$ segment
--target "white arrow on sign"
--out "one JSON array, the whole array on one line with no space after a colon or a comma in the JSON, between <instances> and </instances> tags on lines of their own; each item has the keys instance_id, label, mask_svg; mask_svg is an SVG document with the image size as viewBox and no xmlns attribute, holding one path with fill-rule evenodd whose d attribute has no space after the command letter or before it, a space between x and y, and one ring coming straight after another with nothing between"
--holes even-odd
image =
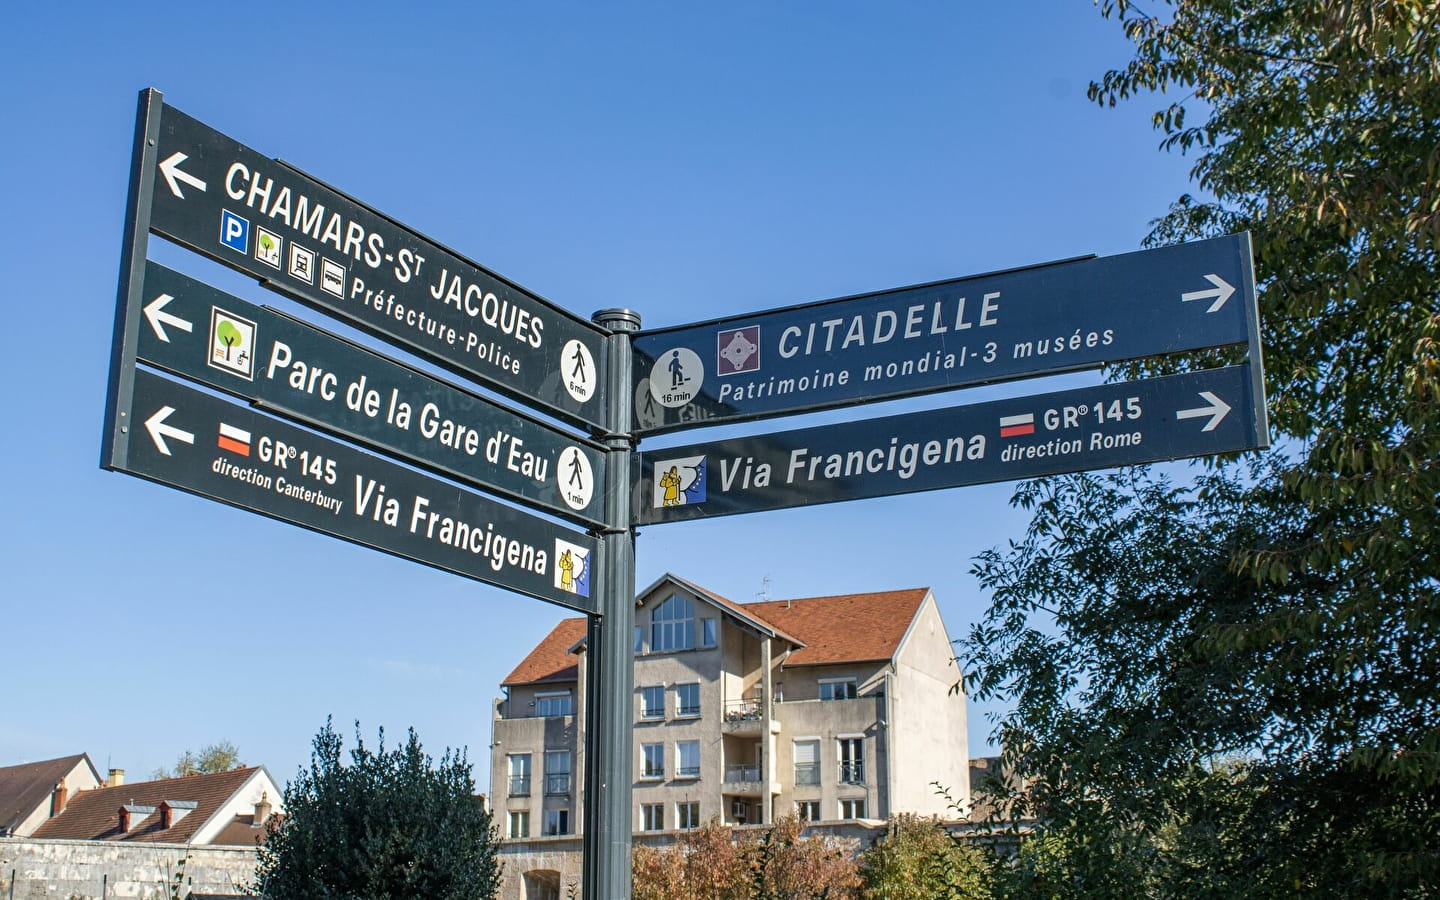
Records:
<instances>
[{"instance_id":1,"label":"white arrow on sign","mask_svg":"<svg viewBox=\"0 0 1440 900\"><path fill-rule=\"evenodd\" d=\"M176 152L159 164L160 171L165 178L171 191L177 198L184 199L179 183L183 182L203 192L207 189L206 182L190 174L179 169L179 165L188 160L188 155L181 152Z\"/></svg>"},{"instance_id":2,"label":"white arrow on sign","mask_svg":"<svg viewBox=\"0 0 1440 900\"><path fill-rule=\"evenodd\" d=\"M194 444L194 434L164 423L166 419L177 410L167 405L163 407L144 422L146 428L160 453L167 456L172 455L165 438L169 438L187 444Z\"/></svg>"},{"instance_id":3,"label":"white arrow on sign","mask_svg":"<svg viewBox=\"0 0 1440 900\"><path fill-rule=\"evenodd\" d=\"M1205 312L1212 313L1222 308L1228 299L1235 292L1235 287L1216 274L1206 274L1204 278L1214 286L1208 289L1186 292L1182 293L1182 302L1186 302L1198 300L1214 300Z\"/></svg>"},{"instance_id":4,"label":"white arrow on sign","mask_svg":"<svg viewBox=\"0 0 1440 900\"><path fill-rule=\"evenodd\" d=\"M164 310L164 307L175 298L169 294L162 293L151 302L144 307L144 313L152 328L160 340L168 343L170 339L163 326L167 324L187 333L191 333L193 329L192 323Z\"/></svg>"},{"instance_id":5,"label":"white arrow on sign","mask_svg":"<svg viewBox=\"0 0 1440 900\"><path fill-rule=\"evenodd\" d=\"M1225 417L1232 408L1214 394L1208 391L1201 391L1198 395L1210 405L1201 407L1176 411L1177 420L1210 416L1210 421L1202 427L1202 432L1212 431Z\"/></svg>"}]
</instances>

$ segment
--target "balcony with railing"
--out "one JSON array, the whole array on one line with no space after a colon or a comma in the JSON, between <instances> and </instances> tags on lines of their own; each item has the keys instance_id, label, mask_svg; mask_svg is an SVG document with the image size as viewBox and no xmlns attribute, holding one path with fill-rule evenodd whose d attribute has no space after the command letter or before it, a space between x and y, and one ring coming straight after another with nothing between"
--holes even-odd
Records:
<instances>
[{"instance_id":1,"label":"balcony with railing","mask_svg":"<svg viewBox=\"0 0 1440 900\"><path fill-rule=\"evenodd\" d=\"M820 782L820 763L795 763L795 786L818 786Z\"/></svg>"},{"instance_id":2,"label":"balcony with railing","mask_svg":"<svg viewBox=\"0 0 1440 900\"><path fill-rule=\"evenodd\" d=\"M763 703L758 699L727 701L724 706L721 731L732 734L761 734L763 726Z\"/></svg>"},{"instance_id":3,"label":"balcony with railing","mask_svg":"<svg viewBox=\"0 0 1440 900\"><path fill-rule=\"evenodd\" d=\"M545 775L545 786L546 794L554 795L557 794L568 794L571 790L571 777L570 773L554 773Z\"/></svg>"},{"instance_id":4,"label":"balcony with railing","mask_svg":"<svg viewBox=\"0 0 1440 900\"><path fill-rule=\"evenodd\" d=\"M838 781L842 784L865 784L865 774L863 762L843 762L839 764Z\"/></svg>"},{"instance_id":5,"label":"balcony with railing","mask_svg":"<svg viewBox=\"0 0 1440 900\"><path fill-rule=\"evenodd\" d=\"M760 796L763 792L762 778L763 774L760 765L727 765L724 770L722 789L723 793L747 796Z\"/></svg>"}]
</instances>

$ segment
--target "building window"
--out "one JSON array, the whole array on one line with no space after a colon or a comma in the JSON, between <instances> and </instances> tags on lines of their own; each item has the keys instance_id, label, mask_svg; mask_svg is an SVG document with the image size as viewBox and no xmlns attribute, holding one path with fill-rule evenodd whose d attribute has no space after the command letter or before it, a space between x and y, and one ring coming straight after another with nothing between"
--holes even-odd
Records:
<instances>
[{"instance_id":1,"label":"building window","mask_svg":"<svg viewBox=\"0 0 1440 900\"><path fill-rule=\"evenodd\" d=\"M544 834L550 836L570 834L569 809L550 809L545 811L545 823Z\"/></svg>"},{"instance_id":2,"label":"building window","mask_svg":"<svg viewBox=\"0 0 1440 900\"><path fill-rule=\"evenodd\" d=\"M648 743L642 745L642 756L641 777L649 779L654 778L658 779L664 777L664 743Z\"/></svg>"},{"instance_id":3,"label":"building window","mask_svg":"<svg viewBox=\"0 0 1440 900\"><path fill-rule=\"evenodd\" d=\"M865 774L863 754L863 737L846 737L838 739L838 758L839 762L838 781L843 784L865 784Z\"/></svg>"},{"instance_id":4,"label":"building window","mask_svg":"<svg viewBox=\"0 0 1440 900\"><path fill-rule=\"evenodd\" d=\"M713 648L717 646L718 642L718 621L714 618L703 618L701 621L701 646L705 648Z\"/></svg>"},{"instance_id":5,"label":"building window","mask_svg":"<svg viewBox=\"0 0 1440 900\"><path fill-rule=\"evenodd\" d=\"M567 716L572 714L572 698L570 692L560 692L558 693L541 693L536 695L537 717Z\"/></svg>"},{"instance_id":6,"label":"building window","mask_svg":"<svg viewBox=\"0 0 1440 900\"><path fill-rule=\"evenodd\" d=\"M820 802L817 800L809 800L795 802L795 812L797 817L801 820L807 822L816 822L820 820Z\"/></svg>"},{"instance_id":7,"label":"building window","mask_svg":"<svg viewBox=\"0 0 1440 900\"><path fill-rule=\"evenodd\" d=\"M846 678L842 679L827 679L819 681L819 700L834 700L853 699L857 697L857 687L855 678Z\"/></svg>"},{"instance_id":8,"label":"building window","mask_svg":"<svg viewBox=\"0 0 1440 900\"><path fill-rule=\"evenodd\" d=\"M514 796L529 796L531 789L530 781L531 771L531 755L527 753L508 755L509 795Z\"/></svg>"},{"instance_id":9,"label":"building window","mask_svg":"<svg viewBox=\"0 0 1440 900\"><path fill-rule=\"evenodd\" d=\"M676 803L677 823L677 828L684 830L699 828L700 824L699 802L694 801Z\"/></svg>"},{"instance_id":10,"label":"building window","mask_svg":"<svg viewBox=\"0 0 1440 900\"><path fill-rule=\"evenodd\" d=\"M634 627L634 639L633 652L636 654L641 654L643 650L643 627L638 625Z\"/></svg>"},{"instance_id":11,"label":"building window","mask_svg":"<svg viewBox=\"0 0 1440 900\"><path fill-rule=\"evenodd\" d=\"M530 811L510 811L508 815L508 837L514 839L525 838L529 836L530 826Z\"/></svg>"},{"instance_id":12,"label":"building window","mask_svg":"<svg viewBox=\"0 0 1440 900\"><path fill-rule=\"evenodd\" d=\"M700 746L699 741L684 741L676 743L677 759L676 778L698 778L700 774Z\"/></svg>"},{"instance_id":13,"label":"building window","mask_svg":"<svg viewBox=\"0 0 1440 900\"><path fill-rule=\"evenodd\" d=\"M664 719L664 698L665 694L663 686L647 686L641 688L641 718L646 719Z\"/></svg>"},{"instance_id":14,"label":"building window","mask_svg":"<svg viewBox=\"0 0 1440 900\"><path fill-rule=\"evenodd\" d=\"M866 817L866 798L856 798L854 799L842 799L839 803L840 813L839 817L843 820L848 819L857 819Z\"/></svg>"},{"instance_id":15,"label":"building window","mask_svg":"<svg viewBox=\"0 0 1440 900\"><path fill-rule=\"evenodd\" d=\"M676 715L680 717L697 717L701 715L700 700L700 685L696 683L675 685L676 707Z\"/></svg>"},{"instance_id":16,"label":"building window","mask_svg":"<svg viewBox=\"0 0 1440 900\"><path fill-rule=\"evenodd\" d=\"M659 831L664 830L664 804L660 803L641 805L641 812L642 830L647 831Z\"/></svg>"},{"instance_id":17,"label":"building window","mask_svg":"<svg viewBox=\"0 0 1440 900\"><path fill-rule=\"evenodd\" d=\"M546 751L546 794L565 794L571 790L571 755L569 750Z\"/></svg>"},{"instance_id":18,"label":"building window","mask_svg":"<svg viewBox=\"0 0 1440 900\"><path fill-rule=\"evenodd\" d=\"M689 599L679 595L672 595L652 611L650 648L652 652L661 652L694 649L694 623L693 604Z\"/></svg>"},{"instance_id":19,"label":"building window","mask_svg":"<svg viewBox=\"0 0 1440 900\"><path fill-rule=\"evenodd\" d=\"M819 748L819 740L796 740L794 744L794 753L795 769L794 784L798 786L811 786L820 784Z\"/></svg>"}]
</instances>

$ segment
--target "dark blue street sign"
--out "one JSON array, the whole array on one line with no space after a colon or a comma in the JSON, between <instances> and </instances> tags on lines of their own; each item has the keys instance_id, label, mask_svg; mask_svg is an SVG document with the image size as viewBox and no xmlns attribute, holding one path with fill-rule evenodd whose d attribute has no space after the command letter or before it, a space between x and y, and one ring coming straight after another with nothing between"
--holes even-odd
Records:
<instances>
[{"instance_id":1,"label":"dark blue street sign","mask_svg":"<svg viewBox=\"0 0 1440 900\"><path fill-rule=\"evenodd\" d=\"M604 331L374 210L283 163L272 160L167 105L162 108L154 166L150 229L221 263L260 279L261 283L511 397L573 423L604 429L605 337Z\"/></svg>"},{"instance_id":2,"label":"dark blue street sign","mask_svg":"<svg viewBox=\"0 0 1440 900\"><path fill-rule=\"evenodd\" d=\"M133 403L126 416L124 464L115 468L173 487L481 581L592 614L598 611L591 589L590 573L597 543L593 538L248 408L233 404L148 371L134 372Z\"/></svg>"},{"instance_id":3,"label":"dark blue street sign","mask_svg":"<svg viewBox=\"0 0 1440 900\"><path fill-rule=\"evenodd\" d=\"M633 502L636 524L651 524L931 490L1245 450L1268 445L1256 412L1250 367L1239 366L831 425L643 452Z\"/></svg>"},{"instance_id":4,"label":"dark blue street sign","mask_svg":"<svg viewBox=\"0 0 1440 900\"><path fill-rule=\"evenodd\" d=\"M141 360L394 455L400 459L506 495L592 526L603 524L604 454L594 445L274 311L251 304L148 260L140 303L144 319L139 332L137 355Z\"/></svg>"},{"instance_id":5,"label":"dark blue street sign","mask_svg":"<svg viewBox=\"0 0 1440 900\"><path fill-rule=\"evenodd\" d=\"M1254 317L1255 299L1249 235L1243 234L1109 257L1064 262L850 297L693 325L643 332L634 339L634 402L636 429L641 434L882 400L999 381L1098 367L1111 362L1247 342Z\"/></svg>"}]
</instances>

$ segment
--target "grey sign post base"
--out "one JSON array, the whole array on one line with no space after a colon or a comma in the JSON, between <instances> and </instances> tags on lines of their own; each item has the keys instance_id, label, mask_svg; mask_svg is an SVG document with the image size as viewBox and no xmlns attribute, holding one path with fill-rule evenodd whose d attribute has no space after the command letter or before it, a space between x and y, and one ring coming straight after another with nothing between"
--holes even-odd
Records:
<instances>
[{"instance_id":1,"label":"grey sign post base","mask_svg":"<svg viewBox=\"0 0 1440 900\"><path fill-rule=\"evenodd\" d=\"M632 634L634 625L635 571L634 535L628 491L613 488L604 499L603 515L607 525L600 542L597 599L600 613L589 615L587 638L589 661L585 753L586 799L583 805L582 883L583 897L628 900L631 895L631 781L632 707L628 700L633 694ZM596 312L593 322L616 333L607 341L609 420L615 428L605 437L607 485L627 484L633 455L629 385L631 370L630 334L640 329L640 315L628 310L609 309Z\"/></svg>"}]
</instances>

